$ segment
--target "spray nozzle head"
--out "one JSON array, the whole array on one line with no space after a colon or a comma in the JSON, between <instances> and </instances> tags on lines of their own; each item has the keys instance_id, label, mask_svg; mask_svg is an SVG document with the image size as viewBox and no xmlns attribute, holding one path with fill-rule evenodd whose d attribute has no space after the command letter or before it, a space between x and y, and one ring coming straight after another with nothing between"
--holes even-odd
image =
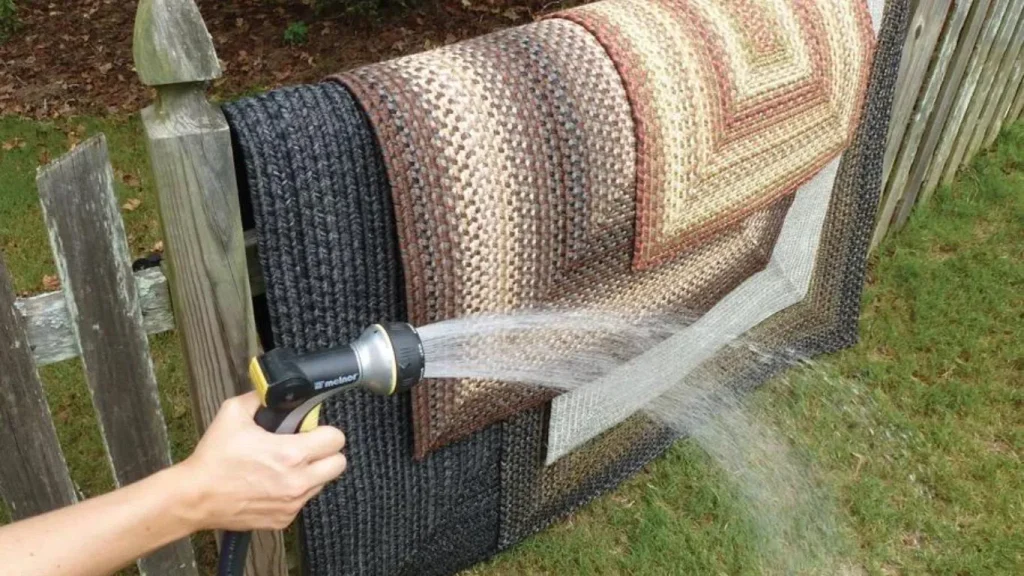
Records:
<instances>
[{"instance_id":1,"label":"spray nozzle head","mask_svg":"<svg viewBox=\"0 0 1024 576\"><path fill-rule=\"evenodd\" d=\"M370 326L357 339L346 345L305 354L299 354L287 348L276 348L258 359L260 390L265 405L277 409L290 409L300 405L311 398L357 386L379 395L389 395L411 389L422 379L425 362L423 348L418 334L409 324L395 322Z\"/></svg>"},{"instance_id":2,"label":"spray nozzle head","mask_svg":"<svg viewBox=\"0 0 1024 576\"><path fill-rule=\"evenodd\" d=\"M366 329L350 346L357 357L360 370L359 386L371 392L380 395L389 395L411 389L422 377L425 362L422 345L419 336L408 323L391 323L374 325Z\"/></svg>"},{"instance_id":3,"label":"spray nozzle head","mask_svg":"<svg viewBox=\"0 0 1024 576\"><path fill-rule=\"evenodd\" d=\"M277 348L253 360L250 366L250 377L267 409L257 414L257 420L265 429L286 432L314 427L318 406L327 398L347 389L359 387L378 395L390 395L411 389L422 379L425 364L424 351L418 334L410 325L403 323L376 324L366 329L357 339L346 345L304 354L299 354L287 348ZM310 414L310 422L301 421Z\"/></svg>"}]
</instances>

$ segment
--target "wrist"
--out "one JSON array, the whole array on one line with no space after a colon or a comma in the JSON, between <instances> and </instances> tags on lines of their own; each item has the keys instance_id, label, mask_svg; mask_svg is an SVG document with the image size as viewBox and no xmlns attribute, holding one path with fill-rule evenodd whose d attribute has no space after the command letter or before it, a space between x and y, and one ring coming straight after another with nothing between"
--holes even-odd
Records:
<instances>
[{"instance_id":1,"label":"wrist","mask_svg":"<svg viewBox=\"0 0 1024 576\"><path fill-rule=\"evenodd\" d=\"M209 529L212 521L211 516L211 496L201 479L201 475L194 473L192 464L187 460L162 471L161 474L168 488L170 515L190 534L203 530Z\"/></svg>"}]
</instances>

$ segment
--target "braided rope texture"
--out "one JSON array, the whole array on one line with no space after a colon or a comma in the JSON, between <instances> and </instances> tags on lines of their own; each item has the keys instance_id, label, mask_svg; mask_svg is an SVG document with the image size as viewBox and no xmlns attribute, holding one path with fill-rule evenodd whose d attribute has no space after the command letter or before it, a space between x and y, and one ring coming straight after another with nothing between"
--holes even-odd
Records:
<instances>
[{"instance_id":1,"label":"braided rope texture","mask_svg":"<svg viewBox=\"0 0 1024 576\"><path fill-rule=\"evenodd\" d=\"M709 236L798 188L847 146L859 121L875 41L871 18L863 0L606 0L552 15L579 23L592 32L607 50L624 80L637 127L637 210L634 267L648 269L676 256L680 249L704 242Z\"/></svg>"},{"instance_id":2,"label":"braided rope texture","mask_svg":"<svg viewBox=\"0 0 1024 576\"><path fill-rule=\"evenodd\" d=\"M390 191L380 151L366 117L345 89L334 83L277 90L223 106L242 162L238 164L240 187L251 195L275 343L304 352L349 342L369 323L406 319L401 271ZM496 427L434 453L429 460L418 462L412 456L411 402L408 396L383 398L357 391L326 402L322 420L347 432L349 471L303 509L302 524L306 573L323 575L404 574L449 574L489 556L496 549L500 487L499 474L500 429Z\"/></svg>"},{"instance_id":3,"label":"braided rope texture","mask_svg":"<svg viewBox=\"0 0 1024 576\"><path fill-rule=\"evenodd\" d=\"M879 198L886 135L908 21L908 0L889 0L885 3L863 116L850 147L842 156L808 293L804 300L774 315L744 336L757 347L727 347L688 376L707 386L709 382L739 390L752 390L791 365L791 359L830 353L855 344L868 251ZM542 411L534 411L504 423L502 470L502 517L499 543L506 548L526 536L543 529L626 479L667 448L672 436L654 422L644 422L642 414L631 418L547 467L536 464L545 451L539 446L547 443ZM603 470L591 476L581 474L572 460L579 458L605 462ZM644 431L634 438L634 447L624 454L619 448L621 435L637 434L638 427Z\"/></svg>"},{"instance_id":4,"label":"braided rope texture","mask_svg":"<svg viewBox=\"0 0 1024 576\"><path fill-rule=\"evenodd\" d=\"M784 196L751 213L700 244L689 246L664 266L637 273L631 267L636 208L636 143L630 105L621 79L605 49L582 26L554 18L405 58L367 66L338 76L368 112L383 148L396 208L411 320L418 325L480 312L499 312L536 305L585 306L638 315L672 312L698 316L753 273L764 267L792 199ZM418 457L552 399L552 391L495 381L447 380L427 382L413 391L416 451ZM552 353L567 353L582 341L552 347Z\"/></svg>"},{"instance_id":5,"label":"braided rope texture","mask_svg":"<svg viewBox=\"0 0 1024 576\"><path fill-rule=\"evenodd\" d=\"M437 450L421 461L413 460L412 405L408 397L382 399L356 393L328 404L324 419L348 431L350 471L309 505L303 514L304 558L308 574L450 574L511 545L621 482L665 449L673 438L665 430L637 415L552 465L544 468L545 410L531 410ZM304 351L348 341L367 323L407 318L396 230L385 156L374 138L375 128L345 90L333 83L279 90L224 107L242 160L237 164L243 189L252 195L275 341ZM807 298L751 330L751 336L777 352L825 353L854 343L870 232L877 204L884 142L907 16L906 0L888 1L863 119L851 149L844 154ZM706 365L726 382L752 388L786 365L781 361L769 365L747 351L729 348Z\"/></svg>"}]
</instances>

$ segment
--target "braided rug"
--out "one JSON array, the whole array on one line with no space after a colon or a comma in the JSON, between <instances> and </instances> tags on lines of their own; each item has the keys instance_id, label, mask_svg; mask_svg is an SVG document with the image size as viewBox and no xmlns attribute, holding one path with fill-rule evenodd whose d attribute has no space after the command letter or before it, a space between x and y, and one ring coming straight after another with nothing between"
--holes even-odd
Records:
<instances>
[{"instance_id":1,"label":"braided rug","mask_svg":"<svg viewBox=\"0 0 1024 576\"><path fill-rule=\"evenodd\" d=\"M367 119L342 86L327 83L283 89L232 103L223 107L243 162L237 165L241 187L251 195L275 343L303 352L348 342L370 323L406 318L390 190L380 153ZM496 550L500 488L499 475L500 430L496 427L439 451L421 463L412 458L411 399L407 396L382 398L356 391L326 402L322 419L346 431L349 470L306 506L302 515L305 572L331 576L355 574L449 574L491 555Z\"/></svg>"},{"instance_id":2,"label":"braided rug","mask_svg":"<svg viewBox=\"0 0 1024 576\"><path fill-rule=\"evenodd\" d=\"M908 18L907 0L889 0L885 5L873 3L871 7L881 26L862 119L850 148L843 155L835 180L807 296L800 302L772 316L745 335L755 347L726 347L687 377L741 389L753 389L790 365L790 359L833 352L855 343L869 243L877 209L886 136ZM538 410L506 423L503 438L505 455L502 460L502 503L501 542L503 547L552 523L618 483L654 457L644 459L644 454L659 454L657 434L668 435L654 423L648 423L647 440L639 442L637 448L624 457L616 449L615 435L637 427L637 415L546 467L527 464L547 453L542 449L530 448L546 442L547 430L537 422L545 416ZM609 464L602 473L582 478L571 462L582 454L589 454Z\"/></svg>"},{"instance_id":3,"label":"braided rug","mask_svg":"<svg viewBox=\"0 0 1024 576\"><path fill-rule=\"evenodd\" d=\"M365 67L338 76L366 109L381 142L395 202L411 320L418 325L479 312L498 312L541 304L605 308L634 317L668 311L699 315L749 276L765 266L792 197L783 196L733 222L698 245L688 246L663 266L637 273L631 267L635 219L636 151L632 113L623 84L605 49L583 27L565 20L551 19L412 56ZM497 381L428 381L413 392L417 457L547 401L554 396L550 391ZM567 353L586 342L551 343L552 354Z\"/></svg>"},{"instance_id":4,"label":"braided rug","mask_svg":"<svg viewBox=\"0 0 1024 576\"><path fill-rule=\"evenodd\" d=\"M304 570L311 574L451 574L511 545L621 482L663 451L674 436L642 415L633 415L545 467L548 410L522 408L499 425L473 424L478 431L440 444L414 458L414 404L409 397L383 399L355 393L328 403L323 418L347 430L350 470L303 511ZM251 194L275 342L305 351L348 341L370 322L407 318L405 297L413 298L406 239L398 240L405 225L392 169L394 134L368 104L368 95L331 83L275 91L224 106L241 162L236 163L243 193ZM584 186L577 202L584 214L619 214L609 218L560 216L574 212L567 200L544 233L557 234L563 247L548 290L536 298L619 307L623 299L654 299L654 308L706 310L771 263L773 247L793 206L792 195L781 197L693 247L679 247L679 256L632 275L632 237L634 191L627 182L625 210L607 197L591 198ZM862 119L850 149L835 166L834 183L805 298L755 326L748 334L764 347L782 353L817 354L846 346L854 342L869 238L877 202L884 142L906 21L906 0L888 1ZM748 350L726 348L701 367L730 385L753 388L785 365L782 360L769 365ZM440 251L427 258L440 290L450 290L443 275L454 273L451 256ZM690 291L666 297L658 289L703 273ZM422 219L430 201L417 199L409 208ZM631 297L603 288L610 285L636 291ZM428 291L427 298L447 303L451 295L436 296ZM608 261L605 273L588 262ZM411 158L420 142L407 139ZM531 247L534 241L521 235L513 237ZM730 268L735 259L746 260L742 267ZM717 264L726 272L707 274ZM615 232L622 221L628 233Z\"/></svg>"},{"instance_id":5,"label":"braided rug","mask_svg":"<svg viewBox=\"0 0 1024 576\"><path fill-rule=\"evenodd\" d=\"M848 145L862 108L874 40L871 19L863 0L738 0L605 0L553 15L577 22L590 30L607 50L624 80L637 126L637 225L634 266L641 270L673 258L681 248L704 242L708 236L799 187Z\"/></svg>"}]
</instances>

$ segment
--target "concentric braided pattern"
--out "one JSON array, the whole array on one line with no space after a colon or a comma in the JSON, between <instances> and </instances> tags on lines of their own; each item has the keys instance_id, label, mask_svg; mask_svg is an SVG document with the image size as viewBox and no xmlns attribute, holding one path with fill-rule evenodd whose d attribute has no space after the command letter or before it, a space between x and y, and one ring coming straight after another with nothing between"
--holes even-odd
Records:
<instances>
[{"instance_id":1,"label":"concentric braided pattern","mask_svg":"<svg viewBox=\"0 0 1024 576\"><path fill-rule=\"evenodd\" d=\"M634 275L631 266L635 209L636 145L632 115L623 84L604 48L583 27L565 20L552 19L346 73L336 78L350 88L369 115L382 145L396 207L410 317L418 325L479 312L498 312L538 305L592 306L638 315L670 311L698 314L764 265L791 199L782 197L683 252L661 268ZM494 423L551 400L551 391L487 381L434 381L413 391L418 457ZM553 352L568 353L570 349L553 347Z\"/></svg>"},{"instance_id":2,"label":"concentric braided pattern","mask_svg":"<svg viewBox=\"0 0 1024 576\"><path fill-rule=\"evenodd\" d=\"M596 35L616 65L625 83L637 129L637 226L634 267L644 270L674 258L680 250L706 241L711 236L799 187L846 147L859 121L875 41L865 0L605 0L552 15L581 24Z\"/></svg>"}]
</instances>

